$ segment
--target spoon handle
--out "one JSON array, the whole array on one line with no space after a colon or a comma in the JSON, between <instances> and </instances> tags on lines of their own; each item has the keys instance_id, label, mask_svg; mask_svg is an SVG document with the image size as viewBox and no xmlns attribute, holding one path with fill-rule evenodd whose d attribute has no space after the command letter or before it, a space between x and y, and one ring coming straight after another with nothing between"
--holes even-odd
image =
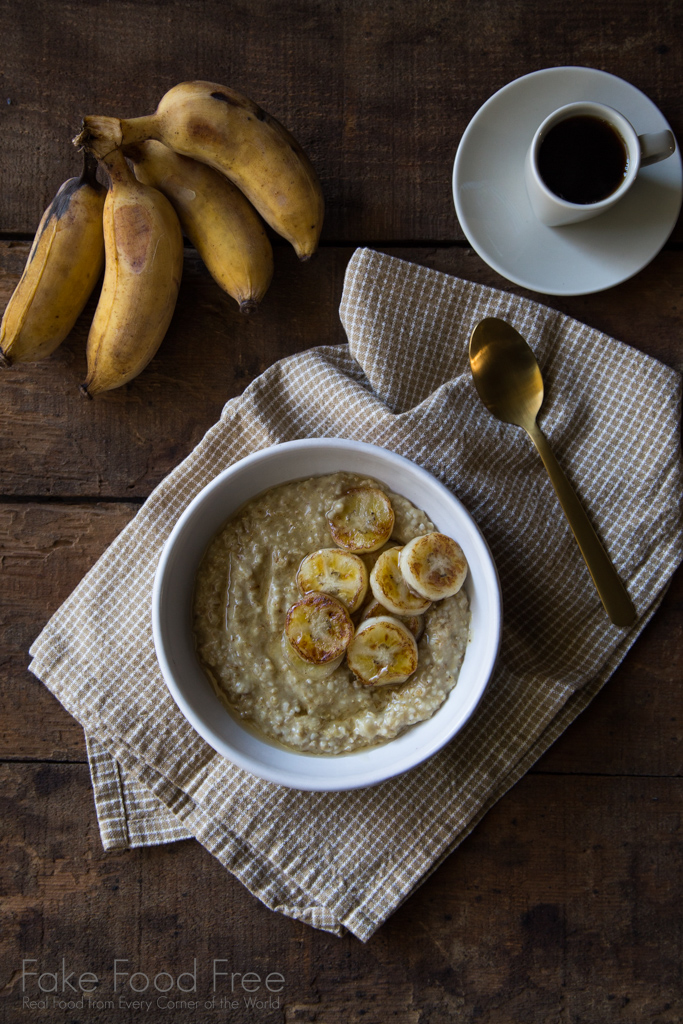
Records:
<instances>
[{"instance_id":1,"label":"spoon handle","mask_svg":"<svg viewBox=\"0 0 683 1024\"><path fill-rule=\"evenodd\" d=\"M593 528L575 492L556 459L545 437L536 423L530 428L526 428L543 461L563 510L568 520L607 614L616 626L630 626L636 618L636 612L627 592L610 559Z\"/></svg>"}]
</instances>

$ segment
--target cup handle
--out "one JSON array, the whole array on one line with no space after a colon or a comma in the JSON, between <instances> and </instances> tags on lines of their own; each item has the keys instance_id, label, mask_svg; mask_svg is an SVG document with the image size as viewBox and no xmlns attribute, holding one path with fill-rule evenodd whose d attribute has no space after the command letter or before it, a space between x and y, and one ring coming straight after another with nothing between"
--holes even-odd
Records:
<instances>
[{"instance_id":1,"label":"cup handle","mask_svg":"<svg viewBox=\"0 0 683 1024\"><path fill-rule=\"evenodd\" d=\"M665 159L674 153L676 148L676 142L673 134L669 129L661 132L645 134L638 137L640 145L641 155L640 165L641 167L650 165Z\"/></svg>"}]
</instances>

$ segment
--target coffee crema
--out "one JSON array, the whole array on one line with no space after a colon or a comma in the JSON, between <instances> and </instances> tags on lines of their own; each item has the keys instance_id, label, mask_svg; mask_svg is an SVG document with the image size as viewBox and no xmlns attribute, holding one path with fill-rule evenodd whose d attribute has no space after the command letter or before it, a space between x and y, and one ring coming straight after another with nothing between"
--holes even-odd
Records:
<instances>
[{"instance_id":1,"label":"coffee crema","mask_svg":"<svg viewBox=\"0 0 683 1024\"><path fill-rule=\"evenodd\" d=\"M598 202L613 194L623 182L629 168L628 152L624 141L616 129L604 119L589 114L569 117L550 128L541 143L538 154L538 170L545 184L558 197L572 203L584 205Z\"/></svg>"}]
</instances>

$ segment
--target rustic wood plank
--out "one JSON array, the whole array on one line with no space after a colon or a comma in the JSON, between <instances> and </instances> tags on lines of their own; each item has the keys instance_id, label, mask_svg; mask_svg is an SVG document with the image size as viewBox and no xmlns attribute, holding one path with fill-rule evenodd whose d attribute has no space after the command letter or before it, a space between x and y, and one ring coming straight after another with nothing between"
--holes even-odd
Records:
<instances>
[{"instance_id":1,"label":"rustic wood plank","mask_svg":"<svg viewBox=\"0 0 683 1024\"><path fill-rule=\"evenodd\" d=\"M400 932L413 938L411 965L423 964L426 978L439 978L432 990L444 1009L432 1019L484 1020L489 1024L520 1022L616 1022L634 1024L654 1020L674 1024L683 1009L680 980L680 917L674 898L683 865L679 837L679 781L527 777L497 805L461 848L376 938L391 946Z\"/></svg>"},{"instance_id":2,"label":"rustic wood plank","mask_svg":"<svg viewBox=\"0 0 683 1024\"><path fill-rule=\"evenodd\" d=\"M9 1023L27 1018L21 1004L21 959L35 958L40 971L60 971L63 956L69 970L94 972L101 980L97 997L113 998L113 959L129 958L128 970L176 975L197 963L197 996L210 997L213 958L227 960L230 972L282 973L285 980L278 1012L247 1013L240 993L240 1009L228 1019L370 1024L484 1020L489 1024L599 1021L603 1024L675 1023L683 1012L680 978L680 927L678 903L671 898L683 882L683 862L679 838L681 780L527 777L517 785L459 848L364 947L349 935L340 940L266 910L196 843L105 854L100 847L85 765L0 766L0 786L7 824L1 842L0 874L11 895L0 910L0 1019ZM87 1007L81 1012L53 1009L50 1021L106 1019ZM168 1021L169 1011L153 1007L129 1012L127 1020ZM36 978L28 978L28 990L36 995Z\"/></svg>"},{"instance_id":3,"label":"rustic wood plank","mask_svg":"<svg viewBox=\"0 0 683 1024\"><path fill-rule=\"evenodd\" d=\"M603 690L574 723L536 764L534 771L683 776L683 568L675 574L662 606Z\"/></svg>"},{"instance_id":4,"label":"rustic wood plank","mask_svg":"<svg viewBox=\"0 0 683 1024\"><path fill-rule=\"evenodd\" d=\"M133 504L62 505L22 504L0 505L0 567L3 583L0 593L0 702L4 710L0 735L0 759L85 760L82 730L27 669L29 647L49 617L137 510ZM683 571L678 572L662 609L598 698L535 767L534 771L553 772L683 776Z\"/></svg>"},{"instance_id":5,"label":"rustic wood plank","mask_svg":"<svg viewBox=\"0 0 683 1024\"><path fill-rule=\"evenodd\" d=\"M0 757L85 761L85 745L81 728L41 683L27 669L29 647L47 620L76 585L106 547L134 515L138 507L125 504L63 507L19 504L0 506L0 571L2 582L0 589L0 700L3 710L0 732Z\"/></svg>"},{"instance_id":6,"label":"rustic wood plank","mask_svg":"<svg viewBox=\"0 0 683 1024\"><path fill-rule=\"evenodd\" d=\"M608 0L595 7L561 0L475 3L434 0L428 3L369 4L354 0L333 6L309 0L294 4L259 0L227 8L221 0L195 0L194 4L84 0L39 0L23 5L6 1L0 5L2 150L0 154L0 231L33 232L43 209L61 182L79 169L70 140L86 112L128 117L151 112L167 88L189 78L203 78L236 87L262 104L297 136L318 169L328 206L323 238L336 241L456 240L463 237L454 212L450 182L455 151L465 127L480 105L502 85L534 69L576 63L609 71L632 82L656 102L679 135L683 134L683 54L675 2L629 3Z\"/></svg>"},{"instance_id":7,"label":"rustic wood plank","mask_svg":"<svg viewBox=\"0 0 683 1024\"><path fill-rule=\"evenodd\" d=\"M17 365L0 373L0 496L82 496L143 498L195 445L216 420L224 403L276 360L319 344L341 343L346 340L338 315L344 272L353 248L324 248L311 263L301 265L287 248L276 251L276 279L256 316L241 317L234 302L215 285L192 249L187 251L183 283L173 322L160 351L146 370L130 384L87 403L77 390L85 374L84 344L94 305L94 298L70 337L52 357L42 363ZM386 252L445 272L535 298L614 335L679 369L683 366L680 339L683 329L683 251L665 251L634 280L599 295L562 298L537 296L511 285L489 268L469 248L456 246L443 248L386 248ZM0 243L0 309L4 307L21 271L28 249L27 243Z\"/></svg>"}]
</instances>

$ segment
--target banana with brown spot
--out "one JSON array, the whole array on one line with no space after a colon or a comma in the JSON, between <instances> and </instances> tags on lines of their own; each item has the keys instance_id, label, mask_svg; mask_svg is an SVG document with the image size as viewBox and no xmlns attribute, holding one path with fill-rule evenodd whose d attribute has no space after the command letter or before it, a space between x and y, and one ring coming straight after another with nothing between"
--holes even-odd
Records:
<instances>
[{"instance_id":1,"label":"banana with brown spot","mask_svg":"<svg viewBox=\"0 0 683 1024\"><path fill-rule=\"evenodd\" d=\"M153 139L162 142L178 153L205 163L224 174L239 187L269 225L293 245L300 259L308 259L316 250L324 215L324 203L319 180L306 154L290 133L273 117L247 97L228 87L205 81L179 83L165 94L154 114L131 119L120 119L95 115L85 116L82 131L73 141L78 145L87 145L101 158L115 148Z\"/></svg>"},{"instance_id":2,"label":"banana with brown spot","mask_svg":"<svg viewBox=\"0 0 683 1024\"><path fill-rule=\"evenodd\" d=\"M125 154L132 162L138 180L159 190L169 199L177 214L183 230L218 285L238 302L241 312L250 313L254 311L268 290L273 274L273 257L272 248L261 219L243 194L230 180L207 165L176 153L160 142L149 140L126 148Z\"/></svg>"},{"instance_id":3,"label":"banana with brown spot","mask_svg":"<svg viewBox=\"0 0 683 1024\"><path fill-rule=\"evenodd\" d=\"M87 342L88 374L80 389L89 397L121 386L137 376L154 356L168 328L176 303L183 266L183 242L179 221L169 201L159 191L136 180L119 149L102 159L110 177L110 184L104 206L105 273L102 290Z\"/></svg>"},{"instance_id":4,"label":"banana with brown spot","mask_svg":"<svg viewBox=\"0 0 683 1024\"><path fill-rule=\"evenodd\" d=\"M97 165L93 157L85 153L83 173L64 182L43 215L34 239L22 276L7 306L0 328L0 366L8 366L16 362L34 362L50 356L68 335L74 326L100 276L104 262L104 247L102 214L106 191L96 178Z\"/></svg>"}]
</instances>

